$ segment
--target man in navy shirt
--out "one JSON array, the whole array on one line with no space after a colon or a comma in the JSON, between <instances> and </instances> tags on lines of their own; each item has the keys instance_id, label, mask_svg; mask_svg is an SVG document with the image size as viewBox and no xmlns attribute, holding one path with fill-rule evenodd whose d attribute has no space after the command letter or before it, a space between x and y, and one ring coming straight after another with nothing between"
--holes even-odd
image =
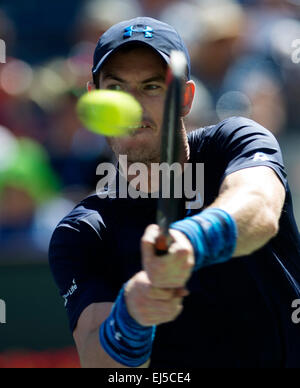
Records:
<instances>
[{"instance_id":1,"label":"man in navy shirt","mask_svg":"<svg viewBox=\"0 0 300 388\"><path fill-rule=\"evenodd\" d=\"M68 314L70 324L83 367L153 367L157 368L212 367L300 367L300 327L292 319L292 303L300 297L300 240L293 214L292 201L279 146L273 135L269 131L249 119L234 117L215 125L186 134L183 119L190 111L195 89L188 66L182 109L182 127L183 161L191 164L204 163L204 195L202 208L187 211L184 206L186 198L182 198L182 218L170 226L172 241L167 255L157 257L155 247L161 232L156 224L157 199L152 197L122 198L117 184L114 195L92 196L82 201L56 228L50 246L50 265ZM160 159L160 136L166 87L165 77L170 54L173 49L184 51L189 63L188 53L181 38L172 27L151 18L138 18L115 25L102 36L95 51L93 72L94 88L124 90L135 96L143 107L143 123L134 135L123 138L108 138L109 143L117 157L126 155L126 166L118 166L123 170L136 162L144 163L148 168ZM128 175L126 184L130 186L133 177Z\"/></svg>"}]
</instances>

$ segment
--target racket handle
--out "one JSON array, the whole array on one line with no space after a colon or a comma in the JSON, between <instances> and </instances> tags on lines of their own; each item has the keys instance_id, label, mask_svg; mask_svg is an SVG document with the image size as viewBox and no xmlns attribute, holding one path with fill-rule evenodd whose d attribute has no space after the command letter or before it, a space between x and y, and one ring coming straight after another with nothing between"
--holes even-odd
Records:
<instances>
[{"instance_id":1,"label":"racket handle","mask_svg":"<svg viewBox=\"0 0 300 388\"><path fill-rule=\"evenodd\" d=\"M172 242L172 238L168 235L161 234L157 239L156 242L156 255L158 256L162 256L167 254L168 252L168 250Z\"/></svg>"}]
</instances>

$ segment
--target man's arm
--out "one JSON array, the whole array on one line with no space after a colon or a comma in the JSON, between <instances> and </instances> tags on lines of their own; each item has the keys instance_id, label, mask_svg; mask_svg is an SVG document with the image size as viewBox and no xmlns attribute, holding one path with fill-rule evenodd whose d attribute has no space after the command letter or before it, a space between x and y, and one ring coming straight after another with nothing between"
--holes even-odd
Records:
<instances>
[{"instance_id":1,"label":"man's arm","mask_svg":"<svg viewBox=\"0 0 300 388\"><path fill-rule=\"evenodd\" d=\"M250 254L263 246L278 233L279 222L285 198L285 189L283 185L275 172L269 167L260 166L245 169L235 172L226 177L220 189L220 193L217 199L210 207L214 207L222 209L226 211L235 219L238 229L238 234L237 245L233 256L236 257Z\"/></svg>"},{"instance_id":2,"label":"man's arm","mask_svg":"<svg viewBox=\"0 0 300 388\"><path fill-rule=\"evenodd\" d=\"M217 208L225 211L234 221L237 227L238 235L234 252L225 258L226 262L232 256L236 257L250 254L265 245L278 231L278 226L285 198L285 188L275 173L270 167L259 166L240 170L229 175L225 179L220 189L219 195L209 208L199 214L201 218L203 213L211 208ZM170 247L168 255L161 257L155 257L155 242L159 234L158 226L154 225L149 226L146 230L142 242L143 260L144 268L155 287L184 287L191 274L191 263L198 264L195 260L195 249L191 244L191 240L185 235L184 230L189 235L186 225L186 219L172 225L181 224L178 229L169 229L174 241ZM206 227L204 223L202 234L193 239L205 257L205 266L218 262L224 262L224 258L222 253L227 242L223 235L223 227L219 230L205 231ZM223 240L219 248L222 257L212 257L209 253L215 253L215 246ZM192 235L199 234L197 226ZM204 265L201 261L200 268ZM208 225L212 222L210 218ZM215 241L216 232L218 236ZM207 246L207 239L210 240Z\"/></svg>"},{"instance_id":3,"label":"man's arm","mask_svg":"<svg viewBox=\"0 0 300 388\"><path fill-rule=\"evenodd\" d=\"M87 307L82 313L78 321L76 329L74 330L73 335L77 348L80 359L81 366L84 368L126 368L115 361L104 351L99 342L99 326L105 321L109 315L113 305L112 303L96 303Z\"/></svg>"},{"instance_id":4,"label":"man's arm","mask_svg":"<svg viewBox=\"0 0 300 388\"><path fill-rule=\"evenodd\" d=\"M182 312L182 298L188 294L183 288L175 291L155 289L152 285L146 273L142 271L135 275L127 284L125 291L126 304L128 312L133 319L140 324L146 327L172 321ZM103 348L99 340L99 329L102 324L110 315L113 303L95 303L88 306L82 313L79 318L76 328L73 333L82 368L128 368L112 359ZM149 359L139 368L147 368L150 363Z\"/></svg>"}]
</instances>

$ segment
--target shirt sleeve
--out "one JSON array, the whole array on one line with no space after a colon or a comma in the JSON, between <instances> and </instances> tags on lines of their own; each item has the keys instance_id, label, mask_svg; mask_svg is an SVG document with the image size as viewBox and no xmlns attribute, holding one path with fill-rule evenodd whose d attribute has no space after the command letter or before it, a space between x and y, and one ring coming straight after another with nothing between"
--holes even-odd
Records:
<instances>
[{"instance_id":1,"label":"shirt sleeve","mask_svg":"<svg viewBox=\"0 0 300 388\"><path fill-rule=\"evenodd\" d=\"M259 166L267 166L274 170L286 189L287 189L287 177L280 147L275 137L271 132L252 120L240 117L233 117L222 122L218 125L213 135L215 144L217 148L216 153L223 158L225 168L221 180L232 173L242 169Z\"/></svg>"},{"instance_id":2,"label":"shirt sleeve","mask_svg":"<svg viewBox=\"0 0 300 388\"><path fill-rule=\"evenodd\" d=\"M70 217L61 222L56 229L51 240L49 251L49 261L51 270L63 301L68 315L70 328L72 333L76 327L77 322L83 310L92 303L105 302L114 302L118 293L118 288L114 282L115 276L110 273L113 271L109 254L108 243L104 224L98 213L81 216Z\"/></svg>"}]
</instances>

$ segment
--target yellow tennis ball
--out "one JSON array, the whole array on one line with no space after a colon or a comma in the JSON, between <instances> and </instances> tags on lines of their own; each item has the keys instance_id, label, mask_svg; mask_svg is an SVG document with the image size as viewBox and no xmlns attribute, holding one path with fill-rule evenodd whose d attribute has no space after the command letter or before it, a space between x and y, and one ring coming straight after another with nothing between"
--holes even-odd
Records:
<instances>
[{"instance_id":1,"label":"yellow tennis ball","mask_svg":"<svg viewBox=\"0 0 300 388\"><path fill-rule=\"evenodd\" d=\"M107 136L115 137L125 136L129 134L141 125L142 117L142 108L138 101L131 95L122 91L102 90L97 90L84 94L79 100L77 106L77 112L80 119L84 126L89 130L102 135Z\"/></svg>"}]
</instances>

